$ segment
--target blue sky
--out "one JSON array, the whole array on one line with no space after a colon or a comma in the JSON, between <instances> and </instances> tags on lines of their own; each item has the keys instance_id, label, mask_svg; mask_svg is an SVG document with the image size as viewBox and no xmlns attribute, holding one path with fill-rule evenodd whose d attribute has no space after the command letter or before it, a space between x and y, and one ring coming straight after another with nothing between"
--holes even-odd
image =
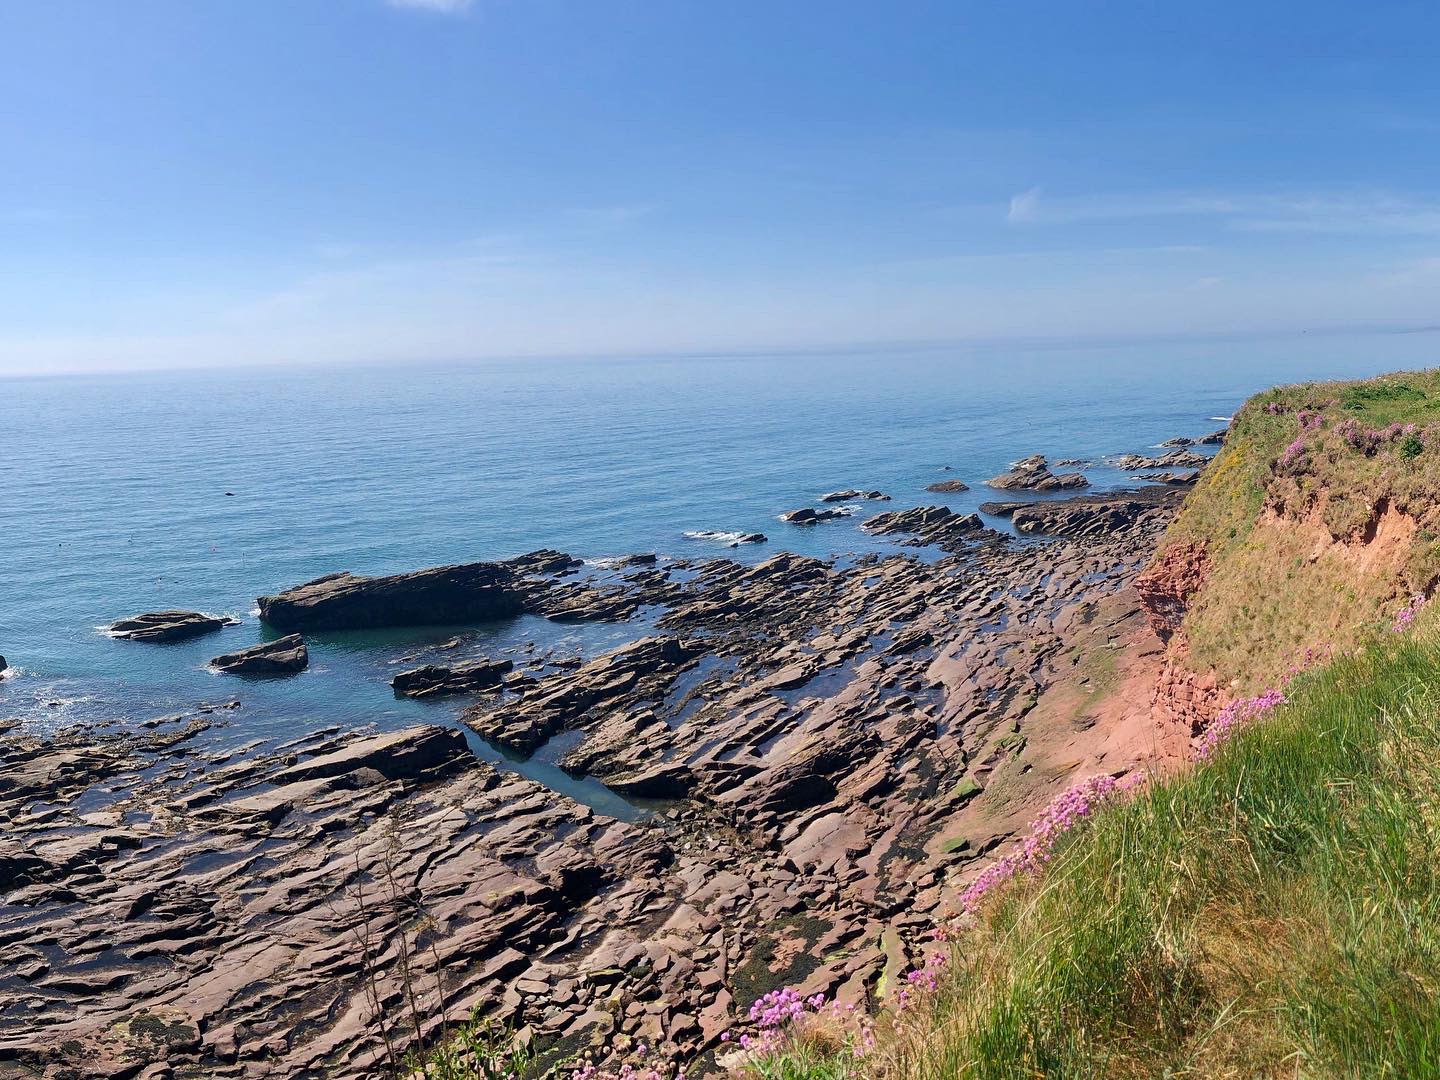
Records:
<instances>
[{"instance_id":1,"label":"blue sky","mask_svg":"<svg viewBox=\"0 0 1440 1080\"><path fill-rule=\"evenodd\" d=\"M427 361L503 355L779 350L964 341L1063 341L1431 326L1440 320L1440 80L1433 72L1440 8L1432 3L1214 3L864 0L13 0L0 8L0 372L316 361Z\"/></svg>"}]
</instances>

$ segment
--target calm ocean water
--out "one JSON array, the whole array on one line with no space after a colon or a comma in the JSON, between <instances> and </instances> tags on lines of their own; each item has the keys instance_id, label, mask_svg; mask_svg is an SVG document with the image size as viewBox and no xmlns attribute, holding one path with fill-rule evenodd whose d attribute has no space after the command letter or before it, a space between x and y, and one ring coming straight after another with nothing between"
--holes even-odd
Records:
<instances>
[{"instance_id":1,"label":"calm ocean water","mask_svg":"<svg viewBox=\"0 0 1440 1080\"><path fill-rule=\"evenodd\" d=\"M896 497L890 508L940 501L969 510L989 496L980 484L1015 458L1034 452L1092 459L1214 429L1249 393L1275 382L1364 374L1419 364L1419 342L1398 337L1114 350L761 358L534 361L426 368L255 370L1 380L0 651L16 670L0 686L0 713L41 729L85 719L154 717L236 697L244 703L214 740L283 739L327 724L384 726L453 716L460 704L396 701L387 684L401 657L451 629L316 636L309 673L260 683L210 674L204 661L262 638L253 612L255 597L335 570L382 573L557 547L588 560L634 552L760 559L783 549L819 555L887 548L848 520L800 530L774 518L837 487L876 487ZM243 624L188 644L155 646L110 640L96 628L119 617L168 606L231 613ZM637 627L558 627L531 618L481 629L497 652L533 636L560 649L593 652L636 635ZM683 535L701 530L765 532L769 545L734 550ZM948 498L923 493L925 484L955 476L974 489ZM522 770L571 791L543 756ZM1124 478L1099 468L1091 479L1105 487ZM606 806L604 789L581 784L580 793Z\"/></svg>"}]
</instances>

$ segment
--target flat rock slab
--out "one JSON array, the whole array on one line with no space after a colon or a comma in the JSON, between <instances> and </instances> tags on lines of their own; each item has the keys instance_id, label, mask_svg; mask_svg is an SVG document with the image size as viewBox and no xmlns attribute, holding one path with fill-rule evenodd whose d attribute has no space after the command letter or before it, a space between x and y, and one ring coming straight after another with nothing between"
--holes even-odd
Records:
<instances>
[{"instance_id":1,"label":"flat rock slab","mask_svg":"<svg viewBox=\"0 0 1440 1080\"><path fill-rule=\"evenodd\" d=\"M308 651L300 634L291 634L273 641L258 644L249 648L213 658L210 665L222 672L237 674L292 674L305 670L308 666Z\"/></svg>"}]
</instances>

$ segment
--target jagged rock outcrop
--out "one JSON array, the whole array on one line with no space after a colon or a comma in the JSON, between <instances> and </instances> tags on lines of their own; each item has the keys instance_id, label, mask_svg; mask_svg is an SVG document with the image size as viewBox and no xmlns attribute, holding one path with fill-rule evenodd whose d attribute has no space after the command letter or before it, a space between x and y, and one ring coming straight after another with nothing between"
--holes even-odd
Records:
<instances>
[{"instance_id":1,"label":"jagged rock outcrop","mask_svg":"<svg viewBox=\"0 0 1440 1080\"><path fill-rule=\"evenodd\" d=\"M1017 533L1071 537L1099 536L1132 528L1147 517L1167 516L1179 504L1183 493L1167 486L1148 489L1079 496L1057 500L1019 504L1001 504L1000 509L1010 517Z\"/></svg>"},{"instance_id":2,"label":"jagged rock outcrop","mask_svg":"<svg viewBox=\"0 0 1440 1080\"><path fill-rule=\"evenodd\" d=\"M141 614L115 622L107 629L111 636L127 640L162 643L186 640L238 624L236 619L224 616L215 616L193 611L170 610Z\"/></svg>"},{"instance_id":3,"label":"jagged rock outcrop","mask_svg":"<svg viewBox=\"0 0 1440 1080\"><path fill-rule=\"evenodd\" d=\"M921 543L938 544L957 541L986 530L983 521L975 514L960 514L945 506L930 506L878 514L861 523L865 531L878 535L901 534L913 534Z\"/></svg>"},{"instance_id":4,"label":"jagged rock outcrop","mask_svg":"<svg viewBox=\"0 0 1440 1080\"><path fill-rule=\"evenodd\" d=\"M514 568L491 561L433 568L383 577L364 577L345 572L330 574L277 594L258 598L261 617L267 624L282 630L331 630L472 623L515 616L525 610L527 595Z\"/></svg>"},{"instance_id":5,"label":"jagged rock outcrop","mask_svg":"<svg viewBox=\"0 0 1440 1080\"><path fill-rule=\"evenodd\" d=\"M1045 456L1036 454L1012 463L1011 470L987 481L987 486L995 489L1006 490L1020 489L1037 491L1070 490L1088 487L1089 482L1080 472L1055 474L1049 470Z\"/></svg>"},{"instance_id":6,"label":"jagged rock outcrop","mask_svg":"<svg viewBox=\"0 0 1440 1080\"><path fill-rule=\"evenodd\" d=\"M1111 460L1110 464L1115 468L1127 471L1158 469L1203 469L1211 461L1207 455L1185 450L1177 449L1158 456L1150 456L1135 454L1120 455Z\"/></svg>"},{"instance_id":7,"label":"jagged rock outcrop","mask_svg":"<svg viewBox=\"0 0 1440 1080\"><path fill-rule=\"evenodd\" d=\"M290 674L305 670L308 666L308 651L302 637L296 633L269 642L261 643L246 649L215 657L211 661L212 666L222 672L236 674Z\"/></svg>"}]
</instances>

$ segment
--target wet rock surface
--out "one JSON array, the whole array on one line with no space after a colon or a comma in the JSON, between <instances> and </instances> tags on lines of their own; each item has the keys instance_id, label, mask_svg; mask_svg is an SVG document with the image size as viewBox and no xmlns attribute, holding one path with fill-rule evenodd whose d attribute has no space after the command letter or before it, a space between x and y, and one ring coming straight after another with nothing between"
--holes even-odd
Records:
<instances>
[{"instance_id":1,"label":"wet rock surface","mask_svg":"<svg viewBox=\"0 0 1440 1080\"><path fill-rule=\"evenodd\" d=\"M952 479L932 483L926 486L925 491L933 493L958 493L968 491L970 487L961 480Z\"/></svg>"},{"instance_id":2,"label":"wet rock surface","mask_svg":"<svg viewBox=\"0 0 1440 1080\"><path fill-rule=\"evenodd\" d=\"M243 724L243 711L165 718L142 730L74 728L44 739L16 731L0 737L0 1060L63 1076L363 1077L386 1073L388 1052L411 1048L405 970L421 1005L425 1038L476 1006L546 1045L569 1051L627 1036L676 1047L704 1068L722 1033L754 998L777 984L862 1002L880 992L881 973L923 950L928 929L992 853L1023 828L1058 789L1097 773L1147 768L1154 746L1148 696L1161 650L1132 585L1180 493L1161 489L1015 505L1020 523L1040 514L1059 537L1041 543L1002 536L942 506L872 516L865 529L896 540L895 551L836 562L783 553L748 567L727 559L649 560L604 580L587 579L559 552L461 577L513 593L526 612L653 611L637 639L594 658L507 669L460 638L444 644L446 663L400 672L395 689L425 697L465 692L474 698L427 706L441 723L381 733L320 732L250 750L201 750L198 736L223 723ZM507 753L538 753L651 809L652 816L622 823L473 757L453 716ZM301 618L373 618L415 601L415 574L354 601L354 579L289 599Z\"/></svg>"},{"instance_id":3,"label":"wet rock surface","mask_svg":"<svg viewBox=\"0 0 1440 1080\"><path fill-rule=\"evenodd\" d=\"M818 510L811 508L802 508L781 514L779 520L796 525L810 525L851 516L851 511L847 509L832 509L826 508Z\"/></svg>"},{"instance_id":4,"label":"wet rock surface","mask_svg":"<svg viewBox=\"0 0 1440 1080\"><path fill-rule=\"evenodd\" d=\"M189 611L172 610L140 614L111 624L107 631L114 637L129 640L161 643L185 640L213 632L237 624L236 619Z\"/></svg>"},{"instance_id":5,"label":"wet rock surface","mask_svg":"<svg viewBox=\"0 0 1440 1080\"><path fill-rule=\"evenodd\" d=\"M259 644L246 649L218 656L211 660L212 667L224 673L241 674L291 674L305 670L309 665L308 651L300 635L292 634L272 641Z\"/></svg>"},{"instance_id":6,"label":"wet rock surface","mask_svg":"<svg viewBox=\"0 0 1440 1080\"><path fill-rule=\"evenodd\" d=\"M482 659L450 667L435 665L427 665L397 674L391 681L392 688L398 695L415 698L468 694L500 690L503 678L513 669L513 661L506 659L495 661Z\"/></svg>"}]
</instances>

